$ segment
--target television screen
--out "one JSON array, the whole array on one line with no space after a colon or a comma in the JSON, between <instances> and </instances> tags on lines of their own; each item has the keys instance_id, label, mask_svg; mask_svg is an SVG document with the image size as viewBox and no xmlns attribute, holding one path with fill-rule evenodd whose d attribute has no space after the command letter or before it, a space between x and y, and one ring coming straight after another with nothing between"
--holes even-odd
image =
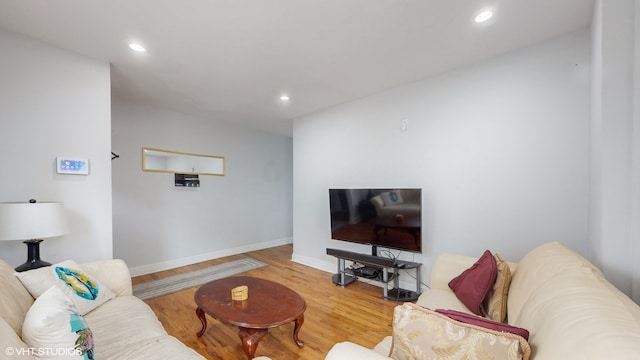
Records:
<instances>
[{"instance_id":1,"label":"television screen","mask_svg":"<svg viewBox=\"0 0 640 360\"><path fill-rule=\"evenodd\" d=\"M371 245L375 247L379 246L420 253L422 245L421 234L421 188L402 188L400 189L329 189L331 228L331 235L332 239Z\"/></svg>"}]
</instances>

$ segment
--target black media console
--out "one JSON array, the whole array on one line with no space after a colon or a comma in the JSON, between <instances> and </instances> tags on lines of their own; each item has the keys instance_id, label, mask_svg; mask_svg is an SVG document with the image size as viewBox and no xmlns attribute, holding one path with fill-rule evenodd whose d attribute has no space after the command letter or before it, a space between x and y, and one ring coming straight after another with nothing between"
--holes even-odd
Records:
<instances>
[{"instance_id":1,"label":"black media console","mask_svg":"<svg viewBox=\"0 0 640 360\"><path fill-rule=\"evenodd\" d=\"M421 263L412 262L358 253L337 249L333 249L327 248L327 254L337 258L337 265L338 273L334 274L332 278L334 283L343 287L355 281L358 277L357 269L356 271L345 268L345 259L360 264L372 269L382 271L382 278L376 280L383 281L383 297L388 300L405 301L411 301L417 299L421 292L421 284L420 271ZM412 291L399 288L399 269L416 269L416 291ZM393 288L388 289L388 283L393 279ZM393 272L389 273L389 269L393 269Z\"/></svg>"}]
</instances>

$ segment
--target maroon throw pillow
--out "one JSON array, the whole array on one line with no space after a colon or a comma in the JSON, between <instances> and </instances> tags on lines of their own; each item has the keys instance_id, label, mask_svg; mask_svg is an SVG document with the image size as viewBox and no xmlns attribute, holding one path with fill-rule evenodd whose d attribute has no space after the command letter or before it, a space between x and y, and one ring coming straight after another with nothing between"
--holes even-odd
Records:
<instances>
[{"instance_id":1,"label":"maroon throw pillow","mask_svg":"<svg viewBox=\"0 0 640 360\"><path fill-rule=\"evenodd\" d=\"M477 262L463 272L458 276L450 281L448 285L452 289L456 296L469 310L478 315L482 315L482 311L481 306L485 298L495 282L497 275L497 267L495 258L489 250L486 250Z\"/></svg>"},{"instance_id":2,"label":"maroon throw pillow","mask_svg":"<svg viewBox=\"0 0 640 360\"><path fill-rule=\"evenodd\" d=\"M473 325L497 331L506 332L514 334L522 337L528 341L529 335L528 330L521 328L502 323L476 316L454 310L435 309L435 311L448 317L451 319L464 323Z\"/></svg>"}]
</instances>

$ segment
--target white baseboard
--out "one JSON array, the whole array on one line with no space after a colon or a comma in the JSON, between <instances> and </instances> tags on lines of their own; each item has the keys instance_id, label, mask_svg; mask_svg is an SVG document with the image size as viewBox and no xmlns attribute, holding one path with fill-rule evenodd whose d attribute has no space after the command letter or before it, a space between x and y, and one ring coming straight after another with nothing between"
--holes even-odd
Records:
<instances>
[{"instance_id":1,"label":"white baseboard","mask_svg":"<svg viewBox=\"0 0 640 360\"><path fill-rule=\"evenodd\" d=\"M323 271L330 273L336 273L336 262L330 262L324 261L314 258L296 254L294 253L291 260L294 262L307 266Z\"/></svg>"},{"instance_id":2,"label":"white baseboard","mask_svg":"<svg viewBox=\"0 0 640 360\"><path fill-rule=\"evenodd\" d=\"M293 238L284 238L271 241L259 243L238 247L201 254L150 264L132 267L128 268L132 276L137 276L156 272L193 264L232 255L279 246L293 243Z\"/></svg>"}]
</instances>

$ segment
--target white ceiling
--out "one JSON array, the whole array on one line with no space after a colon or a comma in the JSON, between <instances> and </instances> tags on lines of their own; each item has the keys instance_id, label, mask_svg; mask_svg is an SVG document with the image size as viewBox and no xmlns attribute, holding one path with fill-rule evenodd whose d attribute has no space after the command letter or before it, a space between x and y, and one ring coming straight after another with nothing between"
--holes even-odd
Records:
<instances>
[{"instance_id":1,"label":"white ceiling","mask_svg":"<svg viewBox=\"0 0 640 360\"><path fill-rule=\"evenodd\" d=\"M0 28L28 35L59 47L111 63L112 92L115 96L213 120L235 123L252 129L291 136L291 119L315 111L482 60L590 26L594 0L224 0L0 0ZM484 8L491 8L496 14L488 22L480 25L473 22L474 15ZM131 51L127 45L135 39L149 50L142 54ZM286 92L291 98L289 104L283 104L278 97Z\"/></svg>"}]
</instances>

